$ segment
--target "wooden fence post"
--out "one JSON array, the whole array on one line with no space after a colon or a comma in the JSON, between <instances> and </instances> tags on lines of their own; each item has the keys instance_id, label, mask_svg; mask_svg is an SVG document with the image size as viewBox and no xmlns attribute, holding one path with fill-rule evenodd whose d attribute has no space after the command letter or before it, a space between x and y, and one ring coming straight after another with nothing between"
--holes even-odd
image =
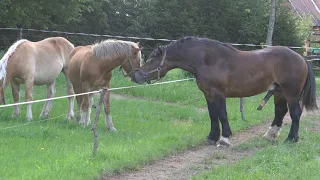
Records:
<instances>
[{"instance_id":1,"label":"wooden fence post","mask_svg":"<svg viewBox=\"0 0 320 180\"><path fill-rule=\"evenodd\" d=\"M244 98L240 98L240 109L242 120L246 121L244 120L247 120L245 118L244 105Z\"/></svg>"},{"instance_id":2,"label":"wooden fence post","mask_svg":"<svg viewBox=\"0 0 320 180\"><path fill-rule=\"evenodd\" d=\"M94 157L95 159L97 151L98 147L98 133L96 127L97 129L97 125L100 114L101 106L105 97L105 96L107 89L103 89L101 92L101 93L98 105L96 109L96 113L93 126L91 129L93 131L94 137L93 155L93 159Z\"/></svg>"},{"instance_id":3,"label":"wooden fence post","mask_svg":"<svg viewBox=\"0 0 320 180\"><path fill-rule=\"evenodd\" d=\"M22 32L22 28L20 28L19 37L18 41L19 40L22 39L23 35Z\"/></svg>"}]
</instances>

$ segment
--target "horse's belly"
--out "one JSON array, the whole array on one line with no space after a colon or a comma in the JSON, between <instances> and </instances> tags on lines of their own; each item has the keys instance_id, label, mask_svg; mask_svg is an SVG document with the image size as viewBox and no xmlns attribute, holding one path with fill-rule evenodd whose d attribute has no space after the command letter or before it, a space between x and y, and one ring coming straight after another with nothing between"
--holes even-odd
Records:
<instances>
[{"instance_id":1,"label":"horse's belly","mask_svg":"<svg viewBox=\"0 0 320 180\"><path fill-rule=\"evenodd\" d=\"M59 75L61 71L47 70L39 70L41 71L37 71L35 72L34 81L34 85L42 85L51 83L56 80L57 76Z\"/></svg>"},{"instance_id":2,"label":"horse's belly","mask_svg":"<svg viewBox=\"0 0 320 180\"><path fill-rule=\"evenodd\" d=\"M228 91L227 93L227 97L248 97L257 95L262 93L268 90L270 86L265 86L266 85L262 86L252 86L244 88L233 88L233 89ZM270 84L271 86L271 83Z\"/></svg>"},{"instance_id":3,"label":"horse's belly","mask_svg":"<svg viewBox=\"0 0 320 180\"><path fill-rule=\"evenodd\" d=\"M230 97L248 97L257 95L264 92L268 90L274 81L272 78L268 78L266 75L265 77L261 77L253 79L238 79L238 81L236 82L230 83L234 85L230 85L227 91L227 96Z\"/></svg>"}]
</instances>

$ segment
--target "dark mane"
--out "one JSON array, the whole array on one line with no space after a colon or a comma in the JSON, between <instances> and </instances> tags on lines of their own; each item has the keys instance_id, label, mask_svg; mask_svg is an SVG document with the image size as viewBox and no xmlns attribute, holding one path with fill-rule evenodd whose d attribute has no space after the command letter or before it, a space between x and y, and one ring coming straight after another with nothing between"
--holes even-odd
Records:
<instances>
[{"instance_id":1,"label":"dark mane","mask_svg":"<svg viewBox=\"0 0 320 180\"><path fill-rule=\"evenodd\" d=\"M222 46L227 47L233 50L238 50L229 44L221 42L220 41L207 38L203 38L191 36L187 36L180 39L174 41L168 44L168 45L158 47L163 51L165 51L169 50L174 49L180 45L181 45L187 42L192 41L197 41L210 43L222 45Z\"/></svg>"},{"instance_id":2,"label":"dark mane","mask_svg":"<svg viewBox=\"0 0 320 180\"><path fill-rule=\"evenodd\" d=\"M192 36L187 36L180 39L176 40L175 40L168 44L163 46L160 46L150 53L149 58L151 57L158 56L162 53L160 52L168 51L166 52L172 51L170 52L178 53L177 49L179 49L179 46L191 41L196 41L201 42L210 43L218 45L229 48L230 49L235 51L239 51L238 50L229 44L221 42L220 41L207 38L203 38Z\"/></svg>"}]
</instances>

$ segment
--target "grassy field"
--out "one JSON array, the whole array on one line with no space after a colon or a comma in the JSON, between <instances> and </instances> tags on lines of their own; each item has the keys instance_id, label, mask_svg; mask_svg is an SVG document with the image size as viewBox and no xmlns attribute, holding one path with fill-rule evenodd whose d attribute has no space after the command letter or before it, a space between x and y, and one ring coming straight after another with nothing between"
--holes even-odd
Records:
<instances>
[{"instance_id":1,"label":"grassy field","mask_svg":"<svg viewBox=\"0 0 320 180\"><path fill-rule=\"evenodd\" d=\"M74 120L70 122L64 119L67 109L67 99L54 101L52 112L48 121L42 121L38 117L44 103L33 104L34 123L26 124L25 115L25 106L21 107L22 113L20 118L11 119L12 108L4 108L0 110L0 179L93 179L105 173L112 173L121 171L125 169L138 169L141 165L151 162L160 158L198 145L205 142L205 138L209 131L209 120L207 112L198 109L205 106L205 101L203 95L196 86L195 82L181 82L176 84L142 87L120 91L116 93L144 98L112 98L112 112L114 124L118 131L114 133L107 132L103 122L104 114L100 118L98 129L99 133L99 147L96 159L92 159L93 137L90 127L80 128ZM265 121L273 112L272 103L267 104L263 111L257 111L256 108L263 95L246 99L246 112L247 122L241 120L239 109L239 99L228 99L228 113L232 130L237 131ZM119 76L119 72L115 70L115 75L112 81L112 87L126 86L134 84ZM57 81L57 96L65 95L65 80L61 75ZM46 98L45 87L35 87L34 92L34 99ZM180 71L173 71L165 80L181 78ZM7 87L6 92L7 103L12 103L11 89ZM21 92L22 100L24 99L24 92ZM90 117L94 117L95 109ZM14 127L9 129L6 127Z\"/></svg>"},{"instance_id":2,"label":"grassy field","mask_svg":"<svg viewBox=\"0 0 320 180\"><path fill-rule=\"evenodd\" d=\"M319 132L320 128L320 123L313 120L315 119L319 120L319 117L315 116L311 116L301 121L301 128L299 132L302 140L297 144L283 144L290 126L285 126L281 134L283 134L279 140L273 144L266 141L261 138L257 138L247 143L233 148L237 151L243 151L255 149L259 149L253 157L244 159L234 164L229 164L217 167L210 171L192 178L193 180L214 179L229 179L227 180L238 179L254 180L261 179L285 179L298 180L303 179L314 180L319 179L320 173L320 136Z\"/></svg>"}]
</instances>

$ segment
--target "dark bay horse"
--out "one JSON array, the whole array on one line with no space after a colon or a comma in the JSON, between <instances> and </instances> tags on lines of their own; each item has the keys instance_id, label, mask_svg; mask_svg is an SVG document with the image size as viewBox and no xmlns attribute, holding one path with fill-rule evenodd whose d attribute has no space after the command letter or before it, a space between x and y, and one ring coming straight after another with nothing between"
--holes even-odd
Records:
<instances>
[{"instance_id":1,"label":"dark bay horse","mask_svg":"<svg viewBox=\"0 0 320 180\"><path fill-rule=\"evenodd\" d=\"M164 46L160 46L153 50L145 64L135 71L132 81L140 84L153 80L162 78L169 71L175 68L179 68L189 72L195 76L198 87L204 93L207 103L209 114L211 121L211 128L208 139L209 144L230 146L229 136L232 134L227 117L226 104L226 98L239 97L250 97L268 91L268 93L264 100L264 102L274 94L275 114L273 122L264 137L271 139L278 135L285 115L289 110L292 121L290 132L285 142L297 142L299 138L298 134L299 122L303 107L307 110L311 110L318 109L316 101L316 87L315 78L309 63L304 60L299 54L286 47L280 46L275 46L257 50L249 51L242 51L235 48L230 45L214 40L204 38L190 37L185 37ZM222 135L220 139L220 129L218 119L220 120L222 127ZM258 108L261 109L264 103Z\"/></svg>"}]
</instances>

